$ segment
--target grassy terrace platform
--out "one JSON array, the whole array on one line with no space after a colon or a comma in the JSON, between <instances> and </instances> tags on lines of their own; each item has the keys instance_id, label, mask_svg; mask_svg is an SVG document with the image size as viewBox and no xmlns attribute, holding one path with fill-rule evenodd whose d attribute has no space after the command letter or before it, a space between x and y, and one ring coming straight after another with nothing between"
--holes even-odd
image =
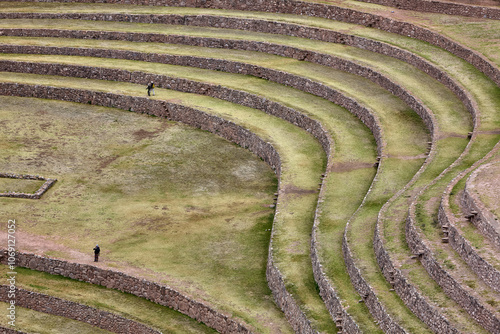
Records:
<instances>
[{"instance_id":1,"label":"grassy terrace platform","mask_svg":"<svg viewBox=\"0 0 500 334\"><path fill-rule=\"evenodd\" d=\"M288 150L296 151L298 147L302 153L290 158L283 160L285 167L291 159L293 164L305 169L309 161L313 163L319 159L320 163L316 165L318 169L317 172L306 172L298 170L293 174L297 177L292 177L293 182L286 179L286 173L282 175L285 177L282 181L282 185L286 190L288 185L289 189L304 189L307 185L308 179L310 179L313 185L316 184L324 164L321 161L321 150L317 151L315 147L319 148L318 144L314 141L308 143L306 139L310 137L304 133L304 135L299 139L300 144L296 144L292 145L294 148L289 147ZM167 97L166 92L162 94L162 90L157 90L157 97L163 97L177 101L186 101L186 96L190 96L188 104L197 106L206 110L209 108L215 112L221 112L225 117L234 118L231 114L234 115L238 109L247 110L246 112L240 111L241 115L236 116L251 118L258 118L254 111L253 113L247 108L245 108L234 106L229 109L225 106L230 104L219 101L215 102L213 99L174 92L169 92ZM32 77L31 81L27 77L22 81L41 84L42 83L66 86L72 86L72 82L76 81L80 81L80 87L85 88L91 87L98 90L110 90L116 92L128 93L135 92L132 94L136 95L143 96L145 87L129 85L118 83L95 82L92 86L89 80L76 80L69 78L58 78L51 82L49 78L38 78ZM182 269L182 259L188 259L191 257L184 251L182 257L180 257L181 253L175 252L175 248L171 248L166 254L173 257L169 260L158 261L161 259L160 258L152 259L151 263L145 266L157 272L161 272L167 270L169 274L176 277L179 280L183 280L183 275L187 281L184 283L188 283L192 280L193 270L196 268L197 273L202 273L199 267L187 268ZM118 240L124 240L125 244L118 249L114 249L110 245L110 250L113 255L110 260L112 260L114 256L118 256L114 261L122 261L126 259L128 263L139 265L143 264L142 255L141 255L144 249L138 250L135 257L133 255L133 250L137 249L138 245L143 244L145 248L150 250L162 248L159 243L156 247L151 240L147 241L147 237L143 234L139 234L140 239L130 243L129 237L119 237ZM202 291L209 291L210 289L202 285L206 284L211 285L211 284L216 285L212 288L216 291L222 289L226 290L227 282L223 282L219 280L214 280L206 274L203 274L203 278L204 282L196 282L189 290L196 295ZM255 278L249 279L248 277L244 278L242 283L235 284L235 290L242 289L239 291L244 292L244 295L248 297L248 291L253 289L254 282L259 276L262 281L265 284L265 281L261 270L259 275ZM201 217L205 216L207 213L208 207L205 208L205 204L213 208L214 203L206 203L203 205L195 200L193 203L189 203L188 207L193 207L189 211L193 210L197 212L197 216L205 212ZM273 139L277 138L277 129L280 127L275 123L279 120L274 121L272 117L268 116L263 116L266 120L264 123L273 128ZM234 278L234 269L236 263L240 263L240 265L246 267L248 263L252 263L252 261L238 261L239 262L233 262L228 265L227 269L230 273L230 276ZM269 232L264 231L269 230L269 216L265 215L261 219L262 223L267 222L267 224L262 225L262 233L267 236ZM290 125L286 125L289 129L285 136L286 136L289 142L293 135L298 130L291 130L295 128ZM220 240L218 241L212 241L207 243L206 245L209 249L218 248L216 243L221 242L227 243L227 241ZM230 291L223 294L224 297L238 299L242 297L237 297ZM171 267L171 263L179 263L180 268L178 269L180 273L176 273ZM221 263L215 262L212 264L218 268L219 274L223 274ZM220 218L213 217L215 216L220 217L220 213L216 213L211 210L214 215L208 214L212 219L219 220ZM312 198L312 210L314 210L315 196L316 195L312 194L308 196ZM293 201L287 202L290 210L294 210ZM262 303L262 300L257 303L250 301L251 305L253 302L252 308L258 308L257 304ZM205 259L200 259L199 255L193 256L194 259L202 262L207 260ZM22 78L18 75L11 77L18 82ZM257 124L249 127L258 133ZM223 256L228 257L232 257L230 253L224 252ZM207 273L214 268L210 266L206 266ZM227 305L231 304L232 302L225 301L220 303ZM214 102L202 104L202 102L208 100ZM260 260L262 265L262 261L265 261L265 254ZM246 311L240 316L247 317ZM242 267L242 271L246 274L247 270ZM265 285L261 287L265 289L263 291L268 291ZM285 152L283 154L286 158L289 153ZM231 243L225 246L226 249L231 246ZM307 204L303 201L299 204L301 205ZM209 251L207 255L214 256ZM213 292L217 295L220 294L220 290L219 292ZM318 154L316 159L313 154ZM265 249L265 243L261 244ZM198 252L199 248L198 246L195 251ZM315 185L311 187L315 190ZM201 196L197 198L201 201ZM206 202L206 197L202 200ZM196 220L191 222L196 224ZM321 300L318 304L322 305ZM7 75L2 77L6 79ZM304 155L305 153L308 158L307 159ZM182 201L184 199L180 198L178 199ZM212 231L216 233L221 231ZM253 121L255 122L260 123L260 121ZM260 267L262 271L264 267ZM269 299L268 302L273 303ZM295 197L292 191L292 196ZM236 296L239 293L235 292ZM302 198L307 196L301 196ZM272 202L269 199L268 202ZM162 242L160 239L158 242ZM263 218L267 216L268 218ZM249 240L251 243L251 238Z\"/></svg>"},{"instance_id":2,"label":"grassy terrace platform","mask_svg":"<svg viewBox=\"0 0 500 334\"><path fill-rule=\"evenodd\" d=\"M18 275L23 278L17 282L17 286L24 289L45 294L86 305L119 315L126 318L144 323L165 333L215 333L215 331L198 322L167 307L161 306L141 298L114 290L57 276L26 269L17 268ZM22 309L17 316L20 323L16 322L16 328L31 333L37 332L44 333L64 333L69 332L82 334L87 333L110 333L85 323L34 311ZM6 276L7 266L0 265L2 279ZM1 325L9 327L6 320L2 317Z\"/></svg>"}]
</instances>

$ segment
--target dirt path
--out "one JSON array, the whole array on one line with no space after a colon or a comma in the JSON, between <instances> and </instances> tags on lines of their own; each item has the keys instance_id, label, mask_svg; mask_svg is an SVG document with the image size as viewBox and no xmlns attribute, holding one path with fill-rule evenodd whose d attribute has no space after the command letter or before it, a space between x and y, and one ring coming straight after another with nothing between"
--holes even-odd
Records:
<instances>
[{"instance_id":1,"label":"dirt path","mask_svg":"<svg viewBox=\"0 0 500 334\"><path fill-rule=\"evenodd\" d=\"M172 277L166 274L159 273L149 269L131 266L127 263L106 259L105 255L101 257L101 262L94 262L94 256L92 250L86 253L70 248L58 242L62 237L48 237L35 235L20 231L16 231L15 235L16 241L16 250L22 252L33 253L41 256L54 258L76 263L96 266L100 268L105 269L122 272L129 275L146 279L165 284L182 291L190 291L191 294L194 290L197 297L202 297L206 294L201 290L190 284ZM3 230L0 234L0 245L7 245L7 233Z\"/></svg>"}]
</instances>

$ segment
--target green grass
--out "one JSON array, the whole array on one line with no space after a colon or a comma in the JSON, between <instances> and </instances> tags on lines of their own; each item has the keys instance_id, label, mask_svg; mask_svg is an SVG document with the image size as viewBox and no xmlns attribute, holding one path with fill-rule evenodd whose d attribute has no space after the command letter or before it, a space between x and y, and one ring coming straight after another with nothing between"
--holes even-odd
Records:
<instances>
[{"instance_id":1,"label":"green grass","mask_svg":"<svg viewBox=\"0 0 500 334\"><path fill-rule=\"evenodd\" d=\"M284 166L297 166L306 170L311 167L304 163L311 161L313 167L316 161L313 155L313 152L318 152L315 154L319 154L318 158L320 158L322 154L319 145L314 141L310 142L309 136L304 133L291 142L295 142L297 147L301 148L302 153L296 154L297 149L294 148L290 145L283 145L279 148L283 154L284 160ZM97 90L110 89L113 91L128 92L134 91L133 95L138 95L139 90L141 92L139 95L143 94L142 87L133 88L129 85L117 83L109 83L95 82L87 80L73 80L70 78L53 78L57 80L52 80L47 77L43 80L42 77L32 77L38 83L42 82L67 86L71 86L76 81L85 83L85 87L97 89ZM189 96L189 99L185 101L190 105L194 105L203 109L207 110L207 106L211 110L216 110L226 117L234 119L236 117L229 115L234 113L236 109L240 107L233 107L229 109L223 106L228 104L218 101L214 101L205 97L200 97L187 94L181 94L176 92L172 92L168 94L168 98L175 99L176 101L180 99L184 100L183 96ZM146 244L145 239L140 233L135 233L125 234L121 233L114 236L114 240L122 241L125 245L124 247L129 247L136 250L143 246L145 247L142 250L156 249L161 246L154 240L149 239ZM265 121L255 119L263 117L263 115L256 117L261 114L253 112L244 115L249 119L254 119L254 125L249 125L248 127L255 130L256 129L263 124L267 124L268 127L272 127L273 137L280 136L286 136L288 143L292 139L297 131L293 130L293 126L287 125L288 130L285 130L282 134L276 130L279 126L273 126L276 121L273 121L274 118L268 116L264 116ZM293 187L303 188L307 188L307 184L315 184L318 177L313 175L319 175L324 167L324 163L320 163L317 167L317 172L298 172L294 174L297 176L287 179L287 173L283 173L285 183ZM198 199L196 198L184 201L184 205L188 203L195 206L202 206L203 205L210 208L218 208L212 210L210 217L218 221L227 214L224 213L225 208L219 208L211 201L201 197ZM150 259L152 269L160 272L166 269L165 265L167 265L169 272L171 272L170 263L174 262L178 259L173 255L173 261L162 261L162 263L156 263L154 259ZM143 256L137 255L137 260L134 260L134 254L126 254L122 252L122 249L117 249L117 253L113 253L117 261L122 260L121 256L126 257L133 264L137 264L138 261L142 260ZM211 249L215 246L222 246L221 242L226 243L228 239L230 239L228 235L224 235L207 244L207 248ZM218 289L217 286L211 288L218 295L222 291L218 291L221 289L225 290L228 282L217 282L220 286ZM133 205L128 207L122 215L126 216L136 212L137 208ZM183 224L182 229L177 228L173 229L180 234L186 234L184 229L188 228L186 224ZM236 297L229 293L225 292L225 296L236 300L242 298L242 295ZM190 233L192 240L196 240L194 244L200 245L194 232ZM186 279L194 273L188 269L186 273L182 273ZM191 253L192 257L197 258L199 257L199 246L195 253ZM197 267L195 272L201 275L205 273L202 269ZM158 89L157 92L157 98L162 98L162 91ZM173 205L173 208L183 210L181 205ZM238 261L239 265L253 261ZM302 211L301 203L297 201L297 206ZM190 254L184 250L184 256L188 257ZM245 284L235 285L241 286L241 290L244 290ZM235 247L239 247L237 242L231 243ZM322 302L318 299L317 305L321 305L323 307ZM122 200L122 196L117 196L116 200ZM131 201L123 198L123 203ZM327 322L328 315L322 318ZM16 75L16 81L19 81L19 75ZM190 223L191 224L196 224L196 219ZM225 256L232 256L229 251ZM119 217L111 217L113 221ZM23 81L29 81L28 76ZM200 230L200 235L204 236L204 234ZM221 233L220 228L216 232ZM265 233L263 234L268 236L269 232ZM144 205L138 207L143 209ZM229 210L234 211L234 207ZM207 279L212 283L213 283L208 277ZM297 220L301 221L299 216ZM206 176L202 179L206 180ZM314 200L311 204L315 204ZM266 231L265 227L262 231ZM260 271L261 275L264 271ZM205 101L202 104L201 100ZM252 304L252 307L257 305ZM244 108L243 109L248 110L248 108ZM236 120L240 122L242 120ZM176 275L177 277L182 275ZM205 287L204 290L208 290ZM185 145L186 141L183 142ZM232 198L232 196L227 196ZM146 222L147 227L148 222ZM262 264L262 259L260 263Z\"/></svg>"},{"instance_id":2,"label":"green grass","mask_svg":"<svg viewBox=\"0 0 500 334\"><path fill-rule=\"evenodd\" d=\"M10 326L8 323L9 319L5 316L1 316L0 325L4 327L24 332L46 334L70 333L79 334L108 334L112 332L98 328L86 323L48 314L17 306L16 309L16 318L15 327ZM3 310L8 308L9 304L0 301L0 306Z\"/></svg>"},{"instance_id":3,"label":"green grass","mask_svg":"<svg viewBox=\"0 0 500 334\"><path fill-rule=\"evenodd\" d=\"M69 248L88 255L96 242L102 245L104 261L119 267L136 266L170 274L176 284L196 296L203 289L213 296L221 295L231 300L237 300L248 308L265 311L279 329L288 331L286 322L271 300L264 274L272 215L272 210L264 206L272 203L272 193L277 189L274 175L265 164L247 151L210 134L170 123L160 119L99 107L59 102L29 101L22 99L2 97L3 141L18 142L29 141L26 150L2 150L2 161L6 162L5 168L57 177L60 181L39 201L3 199L2 214L16 219L20 231L53 239L49 236L66 236L55 241L65 247L66 258L72 259ZM229 283L235 289L222 293ZM227 280L214 279L227 274ZM56 151L50 149L54 145L62 148ZM219 304L232 304L219 299ZM45 157L42 164L37 157ZM143 254L156 254L145 258ZM190 253L186 245L192 245ZM36 121L43 116L44 122ZM145 272L146 278L153 274ZM200 248L207 250L200 254Z\"/></svg>"},{"instance_id":4,"label":"green grass","mask_svg":"<svg viewBox=\"0 0 500 334\"><path fill-rule=\"evenodd\" d=\"M215 331L181 313L130 294L67 278L22 268L16 268L17 276L16 286L28 290L50 295L59 298L94 307L147 325L166 333L214 333ZM72 320L29 310L16 308L16 329L43 333L65 333L69 332L82 333L109 333L90 325ZM2 273L2 278L6 278L7 266L2 265L0 268ZM6 326L5 317L1 316L1 324ZM2 308L2 315L7 311Z\"/></svg>"},{"instance_id":5,"label":"green grass","mask_svg":"<svg viewBox=\"0 0 500 334\"><path fill-rule=\"evenodd\" d=\"M34 193L43 185L45 181L31 180L20 179L0 178L0 192L10 192ZM11 172L13 171L8 171Z\"/></svg>"}]
</instances>

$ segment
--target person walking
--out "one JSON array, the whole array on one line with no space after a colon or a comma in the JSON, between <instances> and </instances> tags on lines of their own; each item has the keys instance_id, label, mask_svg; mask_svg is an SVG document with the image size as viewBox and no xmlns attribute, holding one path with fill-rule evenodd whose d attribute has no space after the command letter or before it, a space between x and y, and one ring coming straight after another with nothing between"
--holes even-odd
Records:
<instances>
[{"instance_id":1,"label":"person walking","mask_svg":"<svg viewBox=\"0 0 500 334\"><path fill-rule=\"evenodd\" d=\"M151 91L153 96L155 95L155 94L154 90L155 86L153 81L151 81L148 85L146 89L147 89L148 96L151 96Z\"/></svg>"},{"instance_id":2,"label":"person walking","mask_svg":"<svg viewBox=\"0 0 500 334\"><path fill-rule=\"evenodd\" d=\"M93 248L95 257L94 258L94 262L98 262L98 260L100 252L100 248L97 244L96 247Z\"/></svg>"}]
</instances>

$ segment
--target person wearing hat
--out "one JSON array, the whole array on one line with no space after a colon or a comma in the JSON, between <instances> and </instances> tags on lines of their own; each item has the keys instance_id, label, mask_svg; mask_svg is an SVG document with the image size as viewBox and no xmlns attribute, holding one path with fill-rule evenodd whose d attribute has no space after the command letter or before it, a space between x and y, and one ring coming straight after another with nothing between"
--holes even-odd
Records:
<instances>
[{"instance_id":1,"label":"person wearing hat","mask_svg":"<svg viewBox=\"0 0 500 334\"><path fill-rule=\"evenodd\" d=\"M97 244L96 247L92 250L94 250L94 256L95 254L94 262L98 262L98 258L100 253L100 248Z\"/></svg>"}]
</instances>

